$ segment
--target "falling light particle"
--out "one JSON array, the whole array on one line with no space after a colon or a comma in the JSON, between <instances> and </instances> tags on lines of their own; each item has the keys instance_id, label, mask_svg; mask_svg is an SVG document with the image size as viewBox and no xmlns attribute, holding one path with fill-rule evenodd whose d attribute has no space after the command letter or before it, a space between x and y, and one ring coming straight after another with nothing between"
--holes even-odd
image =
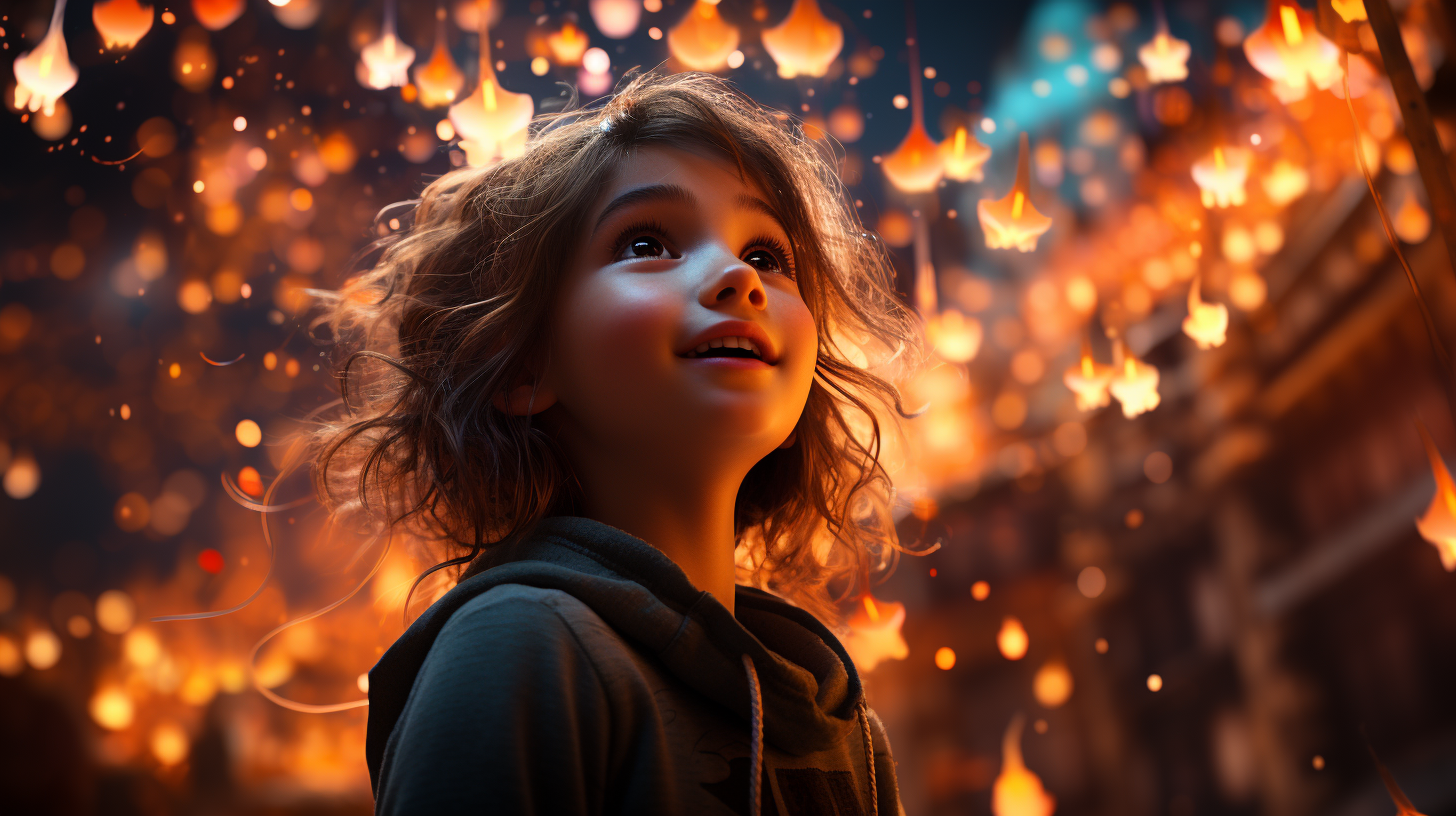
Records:
<instances>
[{"instance_id":1,"label":"falling light particle","mask_svg":"<svg viewBox=\"0 0 1456 816\"><path fill-rule=\"evenodd\" d=\"M262 438L261 427L252 419L246 419L239 422L235 429L235 436L238 442L245 447L251 448L260 445Z\"/></svg>"},{"instance_id":2,"label":"falling light particle","mask_svg":"<svg viewBox=\"0 0 1456 816\"><path fill-rule=\"evenodd\" d=\"M989 117L983 117L980 122L980 126L984 132L989 134L996 132L996 123Z\"/></svg>"},{"instance_id":3,"label":"falling light particle","mask_svg":"<svg viewBox=\"0 0 1456 816\"><path fill-rule=\"evenodd\" d=\"M369 678L367 673L361 673L356 680L356 684L361 692L367 694L369 691Z\"/></svg>"},{"instance_id":4,"label":"falling light particle","mask_svg":"<svg viewBox=\"0 0 1456 816\"><path fill-rule=\"evenodd\" d=\"M1312 759L1312 767L1316 770L1323 770L1325 766L1325 760L1322 755L1315 755Z\"/></svg>"},{"instance_id":5,"label":"falling light particle","mask_svg":"<svg viewBox=\"0 0 1456 816\"><path fill-rule=\"evenodd\" d=\"M164 11L160 18L165 25L173 25L176 21L176 17L174 13L170 11Z\"/></svg>"},{"instance_id":6,"label":"falling light particle","mask_svg":"<svg viewBox=\"0 0 1456 816\"><path fill-rule=\"evenodd\" d=\"M30 633L25 642L24 651L27 662L34 668L38 670L43 670L51 668L59 661L61 654L61 642L55 634L47 629L40 629Z\"/></svg>"},{"instance_id":7,"label":"falling light particle","mask_svg":"<svg viewBox=\"0 0 1456 816\"><path fill-rule=\"evenodd\" d=\"M990 595L990 587L988 582L984 581L977 581L972 585L971 590L972 597L978 601L983 601Z\"/></svg>"},{"instance_id":8,"label":"falling light particle","mask_svg":"<svg viewBox=\"0 0 1456 816\"><path fill-rule=\"evenodd\" d=\"M134 706L124 691L118 688L110 687L99 691L91 698L88 708L93 719L104 728L111 730L122 730L131 725L134 715Z\"/></svg>"},{"instance_id":9,"label":"falling light particle","mask_svg":"<svg viewBox=\"0 0 1456 816\"><path fill-rule=\"evenodd\" d=\"M530 69L533 74L537 76L543 76L550 71L550 61L545 57L539 56L532 59L530 65Z\"/></svg>"},{"instance_id":10,"label":"falling light particle","mask_svg":"<svg viewBox=\"0 0 1456 816\"><path fill-rule=\"evenodd\" d=\"M1090 599L1099 597L1106 590L1107 580L1105 574L1101 569L1095 566L1088 566L1079 573L1076 583L1081 594Z\"/></svg>"},{"instance_id":11,"label":"falling light particle","mask_svg":"<svg viewBox=\"0 0 1456 816\"><path fill-rule=\"evenodd\" d=\"M125 421L131 419L132 412L129 404L124 403L120 408L119 414L121 419Z\"/></svg>"},{"instance_id":12,"label":"falling light particle","mask_svg":"<svg viewBox=\"0 0 1456 816\"><path fill-rule=\"evenodd\" d=\"M195 193L202 193L205 188L205 182L200 179L193 182L192 188Z\"/></svg>"},{"instance_id":13,"label":"falling light particle","mask_svg":"<svg viewBox=\"0 0 1456 816\"><path fill-rule=\"evenodd\" d=\"M223 557L217 549L208 548L200 552L197 559L198 564L200 568L209 573L215 575L220 573L225 568L225 562Z\"/></svg>"},{"instance_id":14,"label":"falling light particle","mask_svg":"<svg viewBox=\"0 0 1456 816\"><path fill-rule=\"evenodd\" d=\"M1147 688L1153 692L1159 692L1163 687L1163 678L1158 674L1154 673L1149 675L1147 679Z\"/></svg>"},{"instance_id":15,"label":"falling light particle","mask_svg":"<svg viewBox=\"0 0 1456 816\"><path fill-rule=\"evenodd\" d=\"M1261 135L1257 133L1253 133L1250 137L1251 144L1258 146L1262 143L1262 139Z\"/></svg>"},{"instance_id":16,"label":"falling light particle","mask_svg":"<svg viewBox=\"0 0 1456 816\"><path fill-rule=\"evenodd\" d=\"M170 766L175 765L185 759L189 750L189 741L185 731L179 726L174 723L167 722L159 725L153 730L150 743L153 756L164 766Z\"/></svg>"},{"instance_id":17,"label":"falling light particle","mask_svg":"<svg viewBox=\"0 0 1456 816\"><path fill-rule=\"evenodd\" d=\"M171 379L178 379L181 375L181 367L179 363L174 362L169 367L168 372Z\"/></svg>"},{"instance_id":18,"label":"falling light particle","mask_svg":"<svg viewBox=\"0 0 1456 816\"><path fill-rule=\"evenodd\" d=\"M653 26L648 29L648 36L654 40L661 40L663 36L663 33L660 28Z\"/></svg>"},{"instance_id":19,"label":"falling light particle","mask_svg":"<svg viewBox=\"0 0 1456 816\"><path fill-rule=\"evenodd\" d=\"M1006 659L1015 661L1025 657L1029 647L1029 639L1026 631L1019 620L1013 616L1006 616L998 633L997 638L998 649Z\"/></svg>"},{"instance_id":20,"label":"falling light particle","mask_svg":"<svg viewBox=\"0 0 1456 816\"><path fill-rule=\"evenodd\" d=\"M1142 525L1145 519L1145 514L1141 509L1133 508L1128 511L1125 515L1124 520L1125 525L1130 529L1137 529Z\"/></svg>"},{"instance_id":21,"label":"falling light particle","mask_svg":"<svg viewBox=\"0 0 1456 816\"><path fill-rule=\"evenodd\" d=\"M735 50L729 54L726 60L727 66L731 69L735 69L741 67L745 60L745 56L741 50Z\"/></svg>"},{"instance_id":22,"label":"falling light particle","mask_svg":"<svg viewBox=\"0 0 1456 816\"><path fill-rule=\"evenodd\" d=\"M96 605L96 617L98 625L107 632L114 634L122 634L128 631L135 622L136 608L134 601L122 590L108 590L99 596Z\"/></svg>"},{"instance_id":23,"label":"falling light particle","mask_svg":"<svg viewBox=\"0 0 1456 816\"><path fill-rule=\"evenodd\" d=\"M242 298L247 299L251 297L252 291L251 285L247 283L243 283L240 288L240 294Z\"/></svg>"},{"instance_id":24,"label":"falling light particle","mask_svg":"<svg viewBox=\"0 0 1456 816\"><path fill-rule=\"evenodd\" d=\"M1107 654L1110 647L1109 642L1104 638L1098 638L1094 644L1095 651L1099 654Z\"/></svg>"},{"instance_id":25,"label":"falling light particle","mask_svg":"<svg viewBox=\"0 0 1456 816\"><path fill-rule=\"evenodd\" d=\"M902 110L908 107L909 101L905 95L901 94L896 94L892 99L892 103L895 108Z\"/></svg>"},{"instance_id":26,"label":"falling light particle","mask_svg":"<svg viewBox=\"0 0 1456 816\"><path fill-rule=\"evenodd\" d=\"M949 647L941 647L935 653L934 658L934 662L938 669L947 671L953 668L956 662L956 655L953 649Z\"/></svg>"}]
</instances>

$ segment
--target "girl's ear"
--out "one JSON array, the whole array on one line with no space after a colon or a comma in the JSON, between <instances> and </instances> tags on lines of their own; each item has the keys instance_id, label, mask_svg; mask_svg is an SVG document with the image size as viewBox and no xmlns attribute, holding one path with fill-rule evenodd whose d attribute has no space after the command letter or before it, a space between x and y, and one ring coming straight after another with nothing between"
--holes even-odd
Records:
<instances>
[{"instance_id":1,"label":"girl's ear","mask_svg":"<svg viewBox=\"0 0 1456 816\"><path fill-rule=\"evenodd\" d=\"M505 413L515 416L523 416L536 414L548 408L556 402L556 396L553 389L544 383L517 385L507 393L498 393L492 398L495 407Z\"/></svg>"}]
</instances>

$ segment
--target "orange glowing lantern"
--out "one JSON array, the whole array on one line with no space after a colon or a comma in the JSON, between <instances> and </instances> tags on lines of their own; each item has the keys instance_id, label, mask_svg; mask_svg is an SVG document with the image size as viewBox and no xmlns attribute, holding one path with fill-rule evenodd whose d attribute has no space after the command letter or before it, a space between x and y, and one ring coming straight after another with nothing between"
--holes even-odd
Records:
<instances>
[{"instance_id":1,"label":"orange glowing lantern","mask_svg":"<svg viewBox=\"0 0 1456 816\"><path fill-rule=\"evenodd\" d=\"M156 10L152 6L142 7L137 0L104 0L93 5L93 21L107 48L118 49L128 49L134 47L141 38L151 30Z\"/></svg>"},{"instance_id":2,"label":"orange glowing lantern","mask_svg":"<svg viewBox=\"0 0 1456 816\"><path fill-rule=\"evenodd\" d=\"M843 45L843 28L825 17L816 0L796 0L788 16L777 26L764 30L761 35L764 48L777 63L779 76L786 79L798 76L823 77L827 72L830 65L840 52Z\"/></svg>"},{"instance_id":3,"label":"orange glowing lantern","mask_svg":"<svg viewBox=\"0 0 1456 816\"><path fill-rule=\"evenodd\" d=\"M698 0L678 25L672 28L667 35L668 46L673 57L689 70L718 71L728 67L729 56L738 48L740 36L738 28L721 19L716 4L707 0Z\"/></svg>"},{"instance_id":4,"label":"orange glowing lantern","mask_svg":"<svg viewBox=\"0 0 1456 816\"><path fill-rule=\"evenodd\" d=\"M1019 713L1013 719L1006 732L1003 743L1003 766L994 783L992 793L992 809L995 816L1051 816L1055 810L1055 798L1046 792L1040 779L1025 767L1020 745L1024 719Z\"/></svg>"},{"instance_id":5,"label":"orange glowing lantern","mask_svg":"<svg viewBox=\"0 0 1456 816\"><path fill-rule=\"evenodd\" d=\"M1016 180L1010 192L1000 200L985 199L978 202L977 209L979 220L985 234L987 247L992 249L1015 248L1025 253L1036 250L1037 239L1051 227L1052 219L1039 212L1029 200L1030 156L1028 135L1022 131L1020 138Z\"/></svg>"},{"instance_id":6,"label":"orange glowing lantern","mask_svg":"<svg viewBox=\"0 0 1456 816\"><path fill-rule=\"evenodd\" d=\"M905 619L905 607L899 603L877 601L866 592L859 607L847 620L847 632L842 642L860 672L868 672L885 659L901 660L908 656L908 647L901 634L901 628Z\"/></svg>"},{"instance_id":7,"label":"orange glowing lantern","mask_svg":"<svg viewBox=\"0 0 1456 816\"><path fill-rule=\"evenodd\" d=\"M435 42L429 61L414 68L414 82L418 89L420 103L427 108L441 107L455 102L464 85L465 77L453 59L447 47L444 17L439 17Z\"/></svg>"},{"instance_id":8,"label":"orange glowing lantern","mask_svg":"<svg viewBox=\"0 0 1456 816\"><path fill-rule=\"evenodd\" d=\"M586 34L571 21L566 21L560 30L550 33L546 39L548 48L554 60L558 65L569 66L580 65L584 54L589 46L589 40Z\"/></svg>"},{"instance_id":9,"label":"orange glowing lantern","mask_svg":"<svg viewBox=\"0 0 1456 816\"><path fill-rule=\"evenodd\" d=\"M1423 538L1436 547L1443 567L1449 572L1456 571L1456 485L1439 452L1424 425L1418 422L1417 426L1430 461L1436 484L1436 492L1424 515L1416 521L1417 530Z\"/></svg>"},{"instance_id":10,"label":"orange glowing lantern","mask_svg":"<svg viewBox=\"0 0 1456 816\"><path fill-rule=\"evenodd\" d=\"M1368 20L1368 15L1363 0L1331 0L1331 8L1347 23Z\"/></svg>"},{"instance_id":11,"label":"orange glowing lantern","mask_svg":"<svg viewBox=\"0 0 1456 816\"><path fill-rule=\"evenodd\" d=\"M1019 660L1025 656L1029 647L1029 637L1021 622L1015 616L1005 616L997 635L997 646L1001 654L1008 660Z\"/></svg>"},{"instance_id":12,"label":"orange glowing lantern","mask_svg":"<svg viewBox=\"0 0 1456 816\"><path fill-rule=\"evenodd\" d=\"M1229 321L1228 308L1220 303L1207 303L1200 298L1200 277L1195 277L1190 287L1188 299L1189 314L1182 323L1183 332L1192 338L1200 349L1214 348L1224 344Z\"/></svg>"},{"instance_id":13,"label":"orange glowing lantern","mask_svg":"<svg viewBox=\"0 0 1456 816\"><path fill-rule=\"evenodd\" d=\"M517 156L524 152L527 127L534 112L534 101L530 95L510 92L500 86L491 61L488 29L481 27L480 83L470 96L449 108L448 117L455 131L461 137L460 146L465 150L468 163L475 166L486 165L497 159ZM482 7L480 17L482 21L488 19L487 8Z\"/></svg>"},{"instance_id":14,"label":"orange glowing lantern","mask_svg":"<svg viewBox=\"0 0 1456 816\"><path fill-rule=\"evenodd\" d=\"M1160 404L1161 399L1158 392L1159 372L1157 368L1136 359L1134 355L1123 347L1123 361L1108 386L1112 396L1119 400L1125 417L1132 418L1155 408Z\"/></svg>"},{"instance_id":15,"label":"orange glowing lantern","mask_svg":"<svg viewBox=\"0 0 1456 816\"><path fill-rule=\"evenodd\" d=\"M201 25L209 30L216 31L225 28L241 16L245 8L245 0L192 0L192 7L194 14Z\"/></svg>"},{"instance_id":16,"label":"orange glowing lantern","mask_svg":"<svg viewBox=\"0 0 1456 816\"><path fill-rule=\"evenodd\" d=\"M1075 395L1076 406L1079 410L1088 411L1098 409L1110 403L1109 387L1115 371L1113 366L1097 363L1092 356L1090 344L1084 342L1079 363L1068 368L1064 373L1063 382Z\"/></svg>"},{"instance_id":17,"label":"orange glowing lantern","mask_svg":"<svg viewBox=\"0 0 1456 816\"><path fill-rule=\"evenodd\" d=\"M927 323L927 335L937 356L949 363L965 363L976 357L983 338L983 330L981 322L972 316L968 318L955 309L947 309L931 316Z\"/></svg>"},{"instance_id":18,"label":"orange glowing lantern","mask_svg":"<svg viewBox=\"0 0 1456 816\"><path fill-rule=\"evenodd\" d=\"M1261 181L1263 188L1271 203L1281 207L1293 202L1305 194L1309 188L1310 176L1307 170L1285 159L1278 159Z\"/></svg>"},{"instance_id":19,"label":"orange glowing lantern","mask_svg":"<svg viewBox=\"0 0 1456 816\"><path fill-rule=\"evenodd\" d=\"M1225 208L1244 204L1247 199L1245 186L1253 156L1251 151L1245 148L1219 146L1214 148L1210 155L1194 163L1191 169L1192 177L1200 188L1202 202L1205 207Z\"/></svg>"},{"instance_id":20,"label":"orange glowing lantern","mask_svg":"<svg viewBox=\"0 0 1456 816\"><path fill-rule=\"evenodd\" d=\"M944 175L956 181L972 181L979 182L983 180L983 166L991 155L991 148L978 140L970 129L964 125L958 125L952 136L940 145L940 149Z\"/></svg>"},{"instance_id":21,"label":"orange glowing lantern","mask_svg":"<svg viewBox=\"0 0 1456 816\"><path fill-rule=\"evenodd\" d=\"M881 168L892 185L903 192L910 193L927 192L934 189L941 179L944 170L942 156L938 145L926 132L921 117L917 112L913 117L911 127L901 144L891 153L882 159Z\"/></svg>"},{"instance_id":22,"label":"orange glowing lantern","mask_svg":"<svg viewBox=\"0 0 1456 816\"><path fill-rule=\"evenodd\" d=\"M591 0L589 6L591 16L599 31L608 38L623 39L630 36L637 28L644 5L637 0Z\"/></svg>"},{"instance_id":23,"label":"orange glowing lantern","mask_svg":"<svg viewBox=\"0 0 1456 816\"><path fill-rule=\"evenodd\" d=\"M1264 24L1245 39L1243 47L1250 64L1274 82L1273 92L1281 101L1288 103L1305 98L1310 84L1321 90L1327 89L1340 79L1343 72L1340 66L1340 49L1316 29L1313 15L1291 0L1270 0Z\"/></svg>"},{"instance_id":24,"label":"orange glowing lantern","mask_svg":"<svg viewBox=\"0 0 1456 816\"><path fill-rule=\"evenodd\" d=\"M1407 193L1405 201L1395 214L1392 223L1395 232L1400 239L1409 244L1418 244L1426 240L1430 233L1432 225L1431 216L1421 205L1413 194Z\"/></svg>"},{"instance_id":25,"label":"orange glowing lantern","mask_svg":"<svg viewBox=\"0 0 1456 816\"><path fill-rule=\"evenodd\" d=\"M1139 48L1138 54L1139 60L1147 71L1147 80L1153 84L1182 81L1188 77L1187 62L1191 53L1190 43L1171 36L1165 24L1162 24L1153 39Z\"/></svg>"},{"instance_id":26,"label":"orange glowing lantern","mask_svg":"<svg viewBox=\"0 0 1456 816\"><path fill-rule=\"evenodd\" d=\"M13 65L13 71L17 81L14 100L16 109L25 108L32 112L41 110L46 117L54 116L57 102L76 82L78 77L77 67L70 61L61 23L66 0L57 0L49 27L45 36L35 48L17 57Z\"/></svg>"},{"instance_id":27,"label":"orange glowing lantern","mask_svg":"<svg viewBox=\"0 0 1456 816\"><path fill-rule=\"evenodd\" d=\"M408 82L408 70L415 60L415 50L399 39L396 32L396 15L393 0L386 0L382 37L361 50L361 64L365 73L365 86L377 89L401 86Z\"/></svg>"}]
</instances>

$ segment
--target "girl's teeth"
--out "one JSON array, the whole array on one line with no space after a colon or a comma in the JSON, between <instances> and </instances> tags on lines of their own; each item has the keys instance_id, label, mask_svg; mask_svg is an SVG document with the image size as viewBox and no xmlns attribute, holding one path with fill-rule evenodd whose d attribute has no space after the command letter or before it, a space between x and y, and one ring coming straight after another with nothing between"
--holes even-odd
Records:
<instances>
[{"instance_id":1,"label":"girl's teeth","mask_svg":"<svg viewBox=\"0 0 1456 816\"><path fill-rule=\"evenodd\" d=\"M731 348L739 348L740 346L739 338L735 337L728 337L723 339L723 346Z\"/></svg>"},{"instance_id":2,"label":"girl's teeth","mask_svg":"<svg viewBox=\"0 0 1456 816\"><path fill-rule=\"evenodd\" d=\"M697 347L694 351L695 353L700 354L706 353L711 347L708 343L704 343Z\"/></svg>"}]
</instances>

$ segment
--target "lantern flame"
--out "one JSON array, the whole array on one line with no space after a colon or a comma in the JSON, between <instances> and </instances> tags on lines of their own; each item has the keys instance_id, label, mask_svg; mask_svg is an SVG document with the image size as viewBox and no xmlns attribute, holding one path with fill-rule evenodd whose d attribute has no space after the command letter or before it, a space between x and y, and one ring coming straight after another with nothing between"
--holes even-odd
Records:
<instances>
[{"instance_id":1,"label":"lantern flame","mask_svg":"<svg viewBox=\"0 0 1456 816\"><path fill-rule=\"evenodd\" d=\"M1165 25L1161 25L1153 39L1139 48L1138 57L1147 72L1148 81L1154 84L1182 81L1188 77L1187 62L1191 53L1190 43L1171 36Z\"/></svg>"},{"instance_id":2,"label":"lantern flame","mask_svg":"<svg viewBox=\"0 0 1456 816\"><path fill-rule=\"evenodd\" d=\"M1068 368L1063 377L1063 382L1075 395L1076 405L1079 410L1086 411L1094 410L1107 405L1110 401L1109 387L1115 371L1113 366L1098 363L1093 359L1090 343L1084 340L1079 363Z\"/></svg>"},{"instance_id":3,"label":"lantern flame","mask_svg":"<svg viewBox=\"0 0 1456 816\"><path fill-rule=\"evenodd\" d=\"M137 0L105 0L94 5L92 15L93 21L107 48L114 49L128 49L134 47L140 39L150 31L154 20L155 10L152 6L142 7Z\"/></svg>"},{"instance_id":4,"label":"lantern flame","mask_svg":"<svg viewBox=\"0 0 1456 816\"><path fill-rule=\"evenodd\" d=\"M826 74L831 64L841 51L843 44L843 28L825 17L816 0L796 0L790 12L783 22L762 32L761 37L765 49L776 62L779 76L786 79L798 76L822 77Z\"/></svg>"},{"instance_id":5,"label":"lantern flame","mask_svg":"<svg viewBox=\"0 0 1456 816\"><path fill-rule=\"evenodd\" d=\"M1112 379L1109 388L1111 395L1119 400L1125 417L1129 419L1156 408L1160 403L1161 399L1157 389L1159 382L1159 373L1157 368L1136 359L1123 345L1123 358L1120 369Z\"/></svg>"},{"instance_id":6,"label":"lantern flame","mask_svg":"<svg viewBox=\"0 0 1456 816\"><path fill-rule=\"evenodd\" d=\"M1025 253L1036 250L1038 238L1050 228L1053 220L1039 212L1029 200L1030 160L1029 142L1026 132L1021 132L1020 139L1016 179L1011 191L1001 200L984 199L978 202L977 211L980 223L985 234L987 248L995 249L1014 248Z\"/></svg>"},{"instance_id":7,"label":"lantern flame","mask_svg":"<svg viewBox=\"0 0 1456 816\"><path fill-rule=\"evenodd\" d=\"M958 125L952 137L940 145L940 149L944 175L957 181L972 181L979 182L983 180L983 166L990 157L992 152L990 147L979 141L971 130L966 125Z\"/></svg>"},{"instance_id":8,"label":"lantern flame","mask_svg":"<svg viewBox=\"0 0 1456 816\"><path fill-rule=\"evenodd\" d=\"M1055 810L1055 797L1046 792L1040 778L1026 768L1021 751L1021 736L1024 725L1024 717L1018 713L1009 725L1003 741L1003 766L994 783L992 794L992 808L995 816L1051 816Z\"/></svg>"},{"instance_id":9,"label":"lantern flame","mask_svg":"<svg viewBox=\"0 0 1456 816\"><path fill-rule=\"evenodd\" d=\"M61 23L66 0L57 0L48 31L37 47L18 57L13 64L13 71L17 81L14 102L16 108L25 108L32 112L40 110L48 117L55 115L56 102L76 83L78 76L77 67L70 61Z\"/></svg>"},{"instance_id":10,"label":"lantern flame","mask_svg":"<svg viewBox=\"0 0 1456 816\"><path fill-rule=\"evenodd\" d=\"M1244 204L1248 200L1245 188L1253 153L1246 148L1217 146L1210 155L1194 163L1191 169L1192 177L1200 188L1202 202L1205 207L1225 208Z\"/></svg>"},{"instance_id":11,"label":"lantern flame","mask_svg":"<svg viewBox=\"0 0 1456 816\"><path fill-rule=\"evenodd\" d=\"M1456 571L1456 485L1439 452L1424 425L1418 421L1417 426L1429 459L1436 484L1436 492L1424 515L1415 522L1421 536L1437 549L1443 567L1447 572Z\"/></svg>"},{"instance_id":12,"label":"lantern flame","mask_svg":"<svg viewBox=\"0 0 1456 816\"><path fill-rule=\"evenodd\" d=\"M866 592L859 607L847 620L847 630L843 642L857 669L862 672L872 671L881 661L889 659L900 660L908 657L908 647L901 634L901 628L905 619L905 607L900 603L877 601Z\"/></svg>"},{"instance_id":13,"label":"lantern flame","mask_svg":"<svg viewBox=\"0 0 1456 816\"><path fill-rule=\"evenodd\" d=\"M1274 82L1273 92L1281 101L1288 103L1304 98L1311 84L1321 90L1329 88L1342 77L1339 48L1316 30L1314 16L1291 0L1270 0L1264 24L1245 39L1243 46L1250 63L1259 71Z\"/></svg>"},{"instance_id":14,"label":"lantern flame","mask_svg":"<svg viewBox=\"0 0 1456 816\"><path fill-rule=\"evenodd\" d=\"M1200 298L1200 277L1195 277L1190 287L1188 299L1189 314L1182 323L1183 332L1192 338L1200 349L1207 349L1220 346L1225 343L1229 317L1227 307L1220 303L1207 303Z\"/></svg>"},{"instance_id":15,"label":"lantern flame","mask_svg":"<svg viewBox=\"0 0 1456 816\"><path fill-rule=\"evenodd\" d=\"M690 70L709 71L718 71L728 67L728 58L738 47L740 35L738 28L724 21L718 12L717 5L709 0L699 0L678 25L669 30L667 37L670 52L677 61Z\"/></svg>"},{"instance_id":16,"label":"lantern flame","mask_svg":"<svg viewBox=\"0 0 1456 816\"><path fill-rule=\"evenodd\" d=\"M474 166L486 165L500 158L511 158L524 153L528 125L534 113L534 100L529 94L513 93L500 86L491 62L489 32L485 26L489 8L486 0L482 0L479 18L481 22L480 83L470 96L449 108L448 117L456 133L461 136L460 147L465 150L468 163Z\"/></svg>"}]
</instances>

